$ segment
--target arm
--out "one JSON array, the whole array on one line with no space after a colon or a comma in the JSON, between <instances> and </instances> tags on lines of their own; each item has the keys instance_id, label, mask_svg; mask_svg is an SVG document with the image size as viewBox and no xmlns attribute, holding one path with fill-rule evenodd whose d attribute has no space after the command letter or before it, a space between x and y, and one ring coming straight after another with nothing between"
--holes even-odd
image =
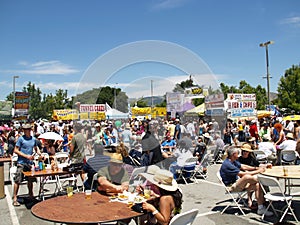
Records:
<instances>
[{"instance_id":1,"label":"arm","mask_svg":"<svg viewBox=\"0 0 300 225\"><path fill-rule=\"evenodd\" d=\"M239 177L243 177L242 176L247 174L252 175L253 175L264 172L265 170L265 168L263 167L256 167L250 166L243 164L241 164L241 170L238 175Z\"/></svg>"},{"instance_id":2,"label":"arm","mask_svg":"<svg viewBox=\"0 0 300 225\"><path fill-rule=\"evenodd\" d=\"M104 191L110 193L121 193L125 190L127 185L127 191L128 189L129 183L126 184L126 182L122 183L122 185L117 185L113 184L104 177L99 177L98 180L98 182L100 186L98 188L99 190Z\"/></svg>"}]
</instances>

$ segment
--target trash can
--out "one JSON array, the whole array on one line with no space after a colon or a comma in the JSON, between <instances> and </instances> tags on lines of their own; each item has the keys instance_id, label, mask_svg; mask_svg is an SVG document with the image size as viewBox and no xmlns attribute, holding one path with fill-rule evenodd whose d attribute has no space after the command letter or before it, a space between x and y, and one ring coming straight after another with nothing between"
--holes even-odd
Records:
<instances>
[{"instance_id":1,"label":"trash can","mask_svg":"<svg viewBox=\"0 0 300 225\"><path fill-rule=\"evenodd\" d=\"M0 162L0 199L5 198L4 185L4 163L2 162Z\"/></svg>"}]
</instances>

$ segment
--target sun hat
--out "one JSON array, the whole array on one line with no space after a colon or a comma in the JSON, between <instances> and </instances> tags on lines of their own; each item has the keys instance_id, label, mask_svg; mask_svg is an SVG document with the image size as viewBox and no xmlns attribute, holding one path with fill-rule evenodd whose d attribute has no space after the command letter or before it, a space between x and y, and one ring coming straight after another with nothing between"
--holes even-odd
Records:
<instances>
[{"instance_id":1,"label":"sun hat","mask_svg":"<svg viewBox=\"0 0 300 225\"><path fill-rule=\"evenodd\" d=\"M22 127L22 129L32 129L32 126L29 124L24 124Z\"/></svg>"},{"instance_id":2,"label":"sun hat","mask_svg":"<svg viewBox=\"0 0 300 225\"><path fill-rule=\"evenodd\" d=\"M146 173L140 174L143 176L150 182L162 189L169 191L175 191L178 189L178 185L176 181L173 177L173 175L170 171L162 169L159 170L155 172L157 173L153 174Z\"/></svg>"},{"instance_id":3,"label":"sun hat","mask_svg":"<svg viewBox=\"0 0 300 225\"><path fill-rule=\"evenodd\" d=\"M95 126L96 127L100 127L101 126L100 123L96 123Z\"/></svg>"},{"instance_id":4,"label":"sun hat","mask_svg":"<svg viewBox=\"0 0 300 225\"><path fill-rule=\"evenodd\" d=\"M254 141L256 140L255 137L250 137L248 141L251 141L249 142Z\"/></svg>"},{"instance_id":5,"label":"sun hat","mask_svg":"<svg viewBox=\"0 0 300 225\"><path fill-rule=\"evenodd\" d=\"M141 176L145 176L143 177L147 176L147 174L153 175L157 173L160 169L161 168L155 165L151 165L147 167L146 172L138 174Z\"/></svg>"},{"instance_id":6,"label":"sun hat","mask_svg":"<svg viewBox=\"0 0 300 225\"><path fill-rule=\"evenodd\" d=\"M252 146L246 143L241 146L241 150L250 152L254 152L253 151L251 147Z\"/></svg>"},{"instance_id":7,"label":"sun hat","mask_svg":"<svg viewBox=\"0 0 300 225\"><path fill-rule=\"evenodd\" d=\"M115 163L123 164L121 163L123 163L122 155L118 153L113 153L111 156L110 162Z\"/></svg>"},{"instance_id":8,"label":"sun hat","mask_svg":"<svg viewBox=\"0 0 300 225\"><path fill-rule=\"evenodd\" d=\"M208 133L204 133L204 135L203 136L207 138L210 138L210 134Z\"/></svg>"},{"instance_id":9,"label":"sun hat","mask_svg":"<svg viewBox=\"0 0 300 225\"><path fill-rule=\"evenodd\" d=\"M268 134L264 134L262 138L264 140L270 141L271 139L270 135Z\"/></svg>"},{"instance_id":10,"label":"sun hat","mask_svg":"<svg viewBox=\"0 0 300 225\"><path fill-rule=\"evenodd\" d=\"M293 134L289 132L289 133L286 134L286 138L293 139L294 139L294 138Z\"/></svg>"},{"instance_id":11,"label":"sun hat","mask_svg":"<svg viewBox=\"0 0 300 225\"><path fill-rule=\"evenodd\" d=\"M125 126L125 128L129 129L130 128L130 124L128 123L126 123Z\"/></svg>"}]
</instances>

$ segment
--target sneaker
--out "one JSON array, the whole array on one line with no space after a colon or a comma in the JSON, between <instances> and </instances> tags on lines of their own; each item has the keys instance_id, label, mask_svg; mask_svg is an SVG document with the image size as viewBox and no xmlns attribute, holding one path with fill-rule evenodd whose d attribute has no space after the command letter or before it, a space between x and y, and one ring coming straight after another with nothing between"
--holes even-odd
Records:
<instances>
[{"instance_id":1,"label":"sneaker","mask_svg":"<svg viewBox=\"0 0 300 225\"><path fill-rule=\"evenodd\" d=\"M258 209L257 212L258 215L263 215L264 214L265 216L269 216L268 217L273 215L273 212L269 211L266 211L266 209L264 206L262 209Z\"/></svg>"}]
</instances>

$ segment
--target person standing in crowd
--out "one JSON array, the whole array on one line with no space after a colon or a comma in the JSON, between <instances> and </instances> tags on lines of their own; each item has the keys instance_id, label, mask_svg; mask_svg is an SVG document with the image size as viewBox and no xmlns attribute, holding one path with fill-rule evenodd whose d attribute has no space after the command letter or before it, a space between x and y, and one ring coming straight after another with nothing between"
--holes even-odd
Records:
<instances>
[{"instance_id":1,"label":"person standing in crowd","mask_svg":"<svg viewBox=\"0 0 300 225\"><path fill-rule=\"evenodd\" d=\"M16 174L14 178L13 199L13 206L20 206L20 204L17 200L17 195L19 190L19 186L23 179L24 178L23 171L27 170L31 170L31 168L33 164L34 157L34 153L41 155L40 151L37 146L36 138L32 136L31 135L32 127L30 124L26 124L22 126L22 127L24 134L24 135L19 137L15 146L14 153L16 153L18 156L17 166L17 170ZM31 178L28 178L28 181L27 185L29 193L29 198L32 199L34 198L33 193L33 181L35 181Z\"/></svg>"},{"instance_id":2,"label":"person standing in crowd","mask_svg":"<svg viewBox=\"0 0 300 225\"><path fill-rule=\"evenodd\" d=\"M178 142L180 140L181 136L181 128L180 121L177 117L177 119L175 119L175 126L174 135L174 139Z\"/></svg>"},{"instance_id":3,"label":"person standing in crowd","mask_svg":"<svg viewBox=\"0 0 300 225\"><path fill-rule=\"evenodd\" d=\"M256 149L258 144L259 138L257 124L258 123L254 120L252 120L250 126L249 132L250 132L251 137L254 137L255 139L255 147Z\"/></svg>"},{"instance_id":4,"label":"person standing in crowd","mask_svg":"<svg viewBox=\"0 0 300 225\"><path fill-rule=\"evenodd\" d=\"M75 123L73 127L74 127L74 133L75 133L71 141L70 148L70 159L71 163L84 163L85 161L85 149L86 139L82 133L81 131L82 129L82 125L79 123Z\"/></svg>"},{"instance_id":5,"label":"person standing in crowd","mask_svg":"<svg viewBox=\"0 0 300 225\"><path fill-rule=\"evenodd\" d=\"M194 124L192 120L190 120L186 127L187 131L190 135L190 136L193 140L196 135L195 128Z\"/></svg>"},{"instance_id":6,"label":"person standing in crowd","mask_svg":"<svg viewBox=\"0 0 300 225\"><path fill-rule=\"evenodd\" d=\"M125 125L125 129L122 131L120 137L121 135L121 140L128 149L131 150L132 146L131 147L133 140L133 138L130 125L131 124L127 123Z\"/></svg>"}]
</instances>

